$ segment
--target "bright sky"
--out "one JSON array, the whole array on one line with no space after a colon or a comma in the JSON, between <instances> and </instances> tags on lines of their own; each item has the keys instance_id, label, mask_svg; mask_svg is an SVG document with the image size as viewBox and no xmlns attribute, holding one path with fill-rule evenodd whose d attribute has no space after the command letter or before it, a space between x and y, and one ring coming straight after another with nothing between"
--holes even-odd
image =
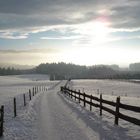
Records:
<instances>
[{"instance_id":1,"label":"bright sky","mask_svg":"<svg viewBox=\"0 0 140 140\"><path fill-rule=\"evenodd\" d=\"M139 17L140 9L140 0L116 0L118 1L110 0L42 0L1 0L0 3L0 63L10 63L27 65L36 65L41 63L52 62L62 62L73 63L83 65L108 64L117 64L121 66L127 66L131 63L140 62L140 15Z\"/></svg>"}]
</instances>

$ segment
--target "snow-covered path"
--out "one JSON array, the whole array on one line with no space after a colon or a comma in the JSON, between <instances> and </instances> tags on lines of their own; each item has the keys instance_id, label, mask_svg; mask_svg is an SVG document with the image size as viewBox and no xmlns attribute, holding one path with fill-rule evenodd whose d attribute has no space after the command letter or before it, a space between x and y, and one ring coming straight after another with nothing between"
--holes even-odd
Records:
<instances>
[{"instance_id":1,"label":"snow-covered path","mask_svg":"<svg viewBox=\"0 0 140 140\"><path fill-rule=\"evenodd\" d=\"M74 121L71 115L72 115L72 110L65 105L62 101L58 94L56 94L56 91L58 91L58 87L54 88L56 89L50 90L42 95L41 100L40 107L39 126L39 139L42 140L86 140L90 139L88 138L80 127L78 127L77 123Z\"/></svg>"}]
</instances>

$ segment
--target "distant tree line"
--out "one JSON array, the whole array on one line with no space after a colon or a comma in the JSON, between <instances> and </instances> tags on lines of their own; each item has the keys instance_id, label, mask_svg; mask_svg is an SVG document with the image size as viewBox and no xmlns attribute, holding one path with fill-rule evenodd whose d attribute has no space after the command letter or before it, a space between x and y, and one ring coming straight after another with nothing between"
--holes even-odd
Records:
<instances>
[{"instance_id":1,"label":"distant tree line","mask_svg":"<svg viewBox=\"0 0 140 140\"><path fill-rule=\"evenodd\" d=\"M17 70L13 68L7 67L9 68L0 68L0 74L1 76L6 75L16 75L21 74L21 71L19 70Z\"/></svg>"},{"instance_id":2,"label":"distant tree line","mask_svg":"<svg viewBox=\"0 0 140 140\"><path fill-rule=\"evenodd\" d=\"M90 66L92 67L83 66L72 64L67 64L62 62L60 63L53 63L49 64L49 63L44 64L40 64L40 65L36 67L36 73L47 74L49 74L51 80L56 79L67 79L71 78L76 79L91 79L96 78L94 79L99 78L110 78L114 75L118 73L118 72L109 67L103 65L97 66Z\"/></svg>"},{"instance_id":3,"label":"distant tree line","mask_svg":"<svg viewBox=\"0 0 140 140\"><path fill-rule=\"evenodd\" d=\"M133 63L129 65L130 72L131 71L135 71L136 72L140 71L140 63Z\"/></svg>"},{"instance_id":4,"label":"distant tree line","mask_svg":"<svg viewBox=\"0 0 140 140\"><path fill-rule=\"evenodd\" d=\"M118 66L116 65L101 65L87 66L83 66L72 64L71 63L67 64L63 62L59 63L45 63L41 64L36 67L32 69L24 70L18 70L13 68L7 67L9 68L0 68L0 75L9 75L28 74L36 74L34 73L41 74L46 74L50 75L50 80L54 80L69 79L140 79L140 71L120 70ZM135 65L130 66L133 67L135 67ZM138 63L136 66L137 66L138 69Z\"/></svg>"},{"instance_id":5,"label":"distant tree line","mask_svg":"<svg viewBox=\"0 0 140 140\"><path fill-rule=\"evenodd\" d=\"M31 69L26 69L28 70L24 69L26 70L21 70L9 67L8 68L0 67L0 74L1 76L8 75L14 75L27 74L32 74L36 73L36 72L35 68Z\"/></svg>"},{"instance_id":6,"label":"distant tree line","mask_svg":"<svg viewBox=\"0 0 140 140\"><path fill-rule=\"evenodd\" d=\"M41 64L35 68L35 72L41 74L46 74L50 75L50 80L58 79L56 80L65 79L71 79L69 78L76 79L140 79L140 70L139 72L129 71L120 71L118 66L116 65L98 65L92 66L86 67L88 66L82 66L69 63L70 64L67 64L62 62L60 63L51 63Z\"/></svg>"}]
</instances>

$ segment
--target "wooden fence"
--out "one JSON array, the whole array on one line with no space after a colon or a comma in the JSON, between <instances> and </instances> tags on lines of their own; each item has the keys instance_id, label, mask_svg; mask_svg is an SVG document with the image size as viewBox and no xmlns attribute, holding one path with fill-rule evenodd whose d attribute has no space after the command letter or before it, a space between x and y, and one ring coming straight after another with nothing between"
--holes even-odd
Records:
<instances>
[{"instance_id":1,"label":"wooden fence","mask_svg":"<svg viewBox=\"0 0 140 140\"><path fill-rule=\"evenodd\" d=\"M27 104L27 98L25 97L28 97L29 101L33 99L31 98L36 95L38 92L43 91L47 91L47 88L44 86L37 86L35 87L31 88L33 89L29 89L29 92L25 94L23 94L23 106L26 106ZM4 106L2 105L0 109L0 137L4 136L3 135L3 133L4 129L3 131L4 117ZM17 115L17 99L15 96L13 99L13 112L15 118Z\"/></svg>"},{"instance_id":2,"label":"wooden fence","mask_svg":"<svg viewBox=\"0 0 140 140\"><path fill-rule=\"evenodd\" d=\"M79 89L79 91L73 90L70 89L64 86L65 87L61 87L61 89L62 93L63 93L67 95L71 98L73 98L79 102L79 103L83 102L83 105L85 108L87 103L90 107L90 111L91 111L93 106L100 109L100 117L102 114L102 110L106 111L111 114L115 116L114 124L118 125L119 118L132 123L140 126L140 120L136 118L125 115L120 112L120 108L123 109L131 111L138 113L140 113L140 107L129 105L124 104L120 102L120 97L118 97L116 98L116 102L111 101L103 99L102 96L102 94L100 94L100 98L97 97L92 95L89 95L85 93L81 93ZM108 108L110 107L103 106L103 104L105 104L109 105L116 108L115 109L115 110ZM98 102L96 103L92 102L94 101Z\"/></svg>"},{"instance_id":3,"label":"wooden fence","mask_svg":"<svg viewBox=\"0 0 140 140\"><path fill-rule=\"evenodd\" d=\"M35 96L38 92L43 91L47 91L47 88L44 86L35 86L37 87L32 87L34 88L28 90L30 91L26 94L28 95L24 94L23 95L23 106L26 106L27 102L26 96L30 99L28 100L31 101L33 96ZM15 96L13 99L13 107L14 117L18 116L17 115L17 100Z\"/></svg>"}]
</instances>

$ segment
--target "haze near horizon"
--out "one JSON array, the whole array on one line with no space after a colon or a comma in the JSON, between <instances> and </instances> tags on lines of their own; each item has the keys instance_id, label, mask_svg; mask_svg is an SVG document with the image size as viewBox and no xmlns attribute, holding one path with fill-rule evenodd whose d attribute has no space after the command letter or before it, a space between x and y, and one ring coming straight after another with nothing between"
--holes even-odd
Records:
<instances>
[{"instance_id":1,"label":"haze near horizon","mask_svg":"<svg viewBox=\"0 0 140 140\"><path fill-rule=\"evenodd\" d=\"M139 56L140 48L140 15L139 17L140 9L140 0L120 0L116 1L110 0L86 0L88 1L80 0L33 0L28 1L8 0L0 1L0 63L7 63L25 65L37 65L41 63L52 62L61 62L72 63L82 65L109 64L116 64L122 67L127 67L130 63L139 62L140 60L140 54Z\"/></svg>"}]
</instances>

